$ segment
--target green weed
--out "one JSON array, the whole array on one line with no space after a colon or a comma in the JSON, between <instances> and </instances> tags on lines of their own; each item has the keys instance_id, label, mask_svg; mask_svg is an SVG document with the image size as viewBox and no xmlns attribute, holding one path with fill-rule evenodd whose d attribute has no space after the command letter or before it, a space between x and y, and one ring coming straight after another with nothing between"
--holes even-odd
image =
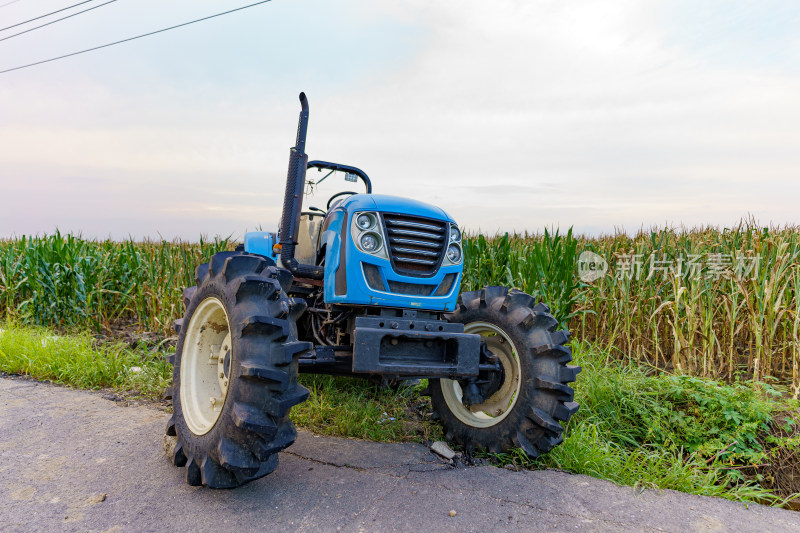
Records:
<instances>
[{"instance_id":1,"label":"green weed","mask_svg":"<svg viewBox=\"0 0 800 533\"><path fill-rule=\"evenodd\" d=\"M26 375L34 378L86 389L109 388L153 399L159 399L172 380L172 366L167 363L163 353L150 351L144 345L134 349L120 343L99 345L90 334L55 335L48 329L28 326L0 325L0 371L8 373Z\"/></svg>"},{"instance_id":2,"label":"green weed","mask_svg":"<svg viewBox=\"0 0 800 533\"><path fill-rule=\"evenodd\" d=\"M564 442L542 458L532 459L519 450L495 456L503 464L509 463L530 468L552 467L609 480L620 484L674 489L689 493L776 504L785 501L760 483L757 473L757 466L767 462L771 452L764 444L771 440L771 446L796 447L792 439L772 436L770 425L781 412L798 408L795 401L785 399L773 387L738 384L728 385L702 378L651 373L634 363L611 360L607 354L583 342L574 347L575 361L583 367L576 386L576 400L582 406L568 424Z\"/></svg>"},{"instance_id":3,"label":"green weed","mask_svg":"<svg viewBox=\"0 0 800 533\"><path fill-rule=\"evenodd\" d=\"M292 409L292 419L297 425L320 434L380 441L411 441L434 440L442 438L442 430L440 425L431 421L424 416L429 409L429 400L419 397L419 387L402 387L396 390L387 388L382 389L367 380L317 375L300 375L300 382L310 390L309 400Z\"/></svg>"}]
</instances>

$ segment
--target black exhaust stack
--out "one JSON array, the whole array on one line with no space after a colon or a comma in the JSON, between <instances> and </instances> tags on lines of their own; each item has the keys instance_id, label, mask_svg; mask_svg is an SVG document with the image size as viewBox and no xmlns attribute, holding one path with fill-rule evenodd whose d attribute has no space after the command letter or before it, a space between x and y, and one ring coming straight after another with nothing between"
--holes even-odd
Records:
<instances>
[{"instance_id":1,"label":"black exhaust stack","mask_svg":"<svg viewBox=\"0 0 800 533\"><path fill-rule=\"evenodd\" d=\"M301 104L296 142L295 146L290 149L290 155L285 195L279 235L279 243L281 247L280 259L283 267L287 269L296 277L314 279L323 279L324 269L320 266L301 264L294 258L303 197L308 157L305 151L305 146L309 115L309 105L305 94L301 92L299 96Z\"/></svg>"}]
</instances>

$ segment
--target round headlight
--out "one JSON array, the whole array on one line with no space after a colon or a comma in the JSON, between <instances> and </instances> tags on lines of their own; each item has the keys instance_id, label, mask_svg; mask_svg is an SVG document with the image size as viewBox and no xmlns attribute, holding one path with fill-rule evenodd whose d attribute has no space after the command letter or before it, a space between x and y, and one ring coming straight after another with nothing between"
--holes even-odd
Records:
<instances>
[{"instance_id":1,"label":"round headlight","mask_svg":"<svg viewBox=\"0 0 800 533\"><path fill-rule=\"evenodd\" d=\"M379 237L375 234L371 233L368 233L363 235L360 239L360 243L363 250L367 252L373 252L377 251L380 247L381 242Z\"/></svg>"},{"instance_id":2,"label":"round headlight","mask_svg":"<svg viewBox=\"0 0 800 533\"><path fill-rule=\"evenodd\" d=\"M460 241L461 239L461 232L456 226L452 225L450 227L450 240L453 241Z\"/></svg>"},{"instance_id":3,"label":"round headlight","mask_svg":"<svg viewBox=\"0 0 800 533\"><path fill-rule=\"evenodd\" d=\"M457 263L461 260L462 254L461 250L459 246L455 244L451 244L448 248L446 253L449 261L453 263Z\"/></svg>"},{"instance_id":4,"label":"round headlight","mask_svg":"<svg viewBox=\"0 0 800 533\"><path fill-rule=\"evenodd\" d=\"M370 215L366 214L361 214L356 218L356 223L359 228L363 230L369 229L373 224L373 219Z\"/></svg>"}]
</instances>

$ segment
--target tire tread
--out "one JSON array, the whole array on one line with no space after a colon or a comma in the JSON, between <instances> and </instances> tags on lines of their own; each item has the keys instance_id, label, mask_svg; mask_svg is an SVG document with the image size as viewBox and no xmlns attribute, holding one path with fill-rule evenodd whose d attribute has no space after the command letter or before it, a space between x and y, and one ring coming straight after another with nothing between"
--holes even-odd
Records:
<instances>
[{"instance_id":1,"label":"tire tread","mask_svg":"<svg viewBox=\"0 0 800 533\"><path fill-rule=\"evenodd\" d=\"M173 401L174 413L167 424L166 437L176 439L170 459L174 465L186 468L186 482L194 486L205 485L212 488L232 488L269 474L278 464L277 452L292 444L298 435L289 417L290 408L307 399L309 391L297 384L297 360L300 354L310 348L310 343L296 341L294 320L305 310L305 301L290 298L283 292L291 282L291 276L264 257L244 252L219 252L195 269L196 286L183 290L182 299L186 309L185 316L175 321L179 349L170 361L173 365ZM183 420L179 400L180 357L192 312L209 294L223 301L229 320L229 328L237 350L227 397L220 417L209 431L202 435L192 434Z\"/></svg>"},{"instance_id":2,"label":"tire tread","mask_svg":"<svg viewBox=\"0 0 800 533\"><path fill-rule=\"evenodd\" d=\"M464 446L466 450L484 449L492 453L499 453L517 447L533 458L548 451L563 440L563 425L578 411L578 404L574 401L574 390L567 384L575 381L581 367L565 364L572 360L572 352L566 344L571 336L566 329L558 330L558 323L546 305L518 289L509 290L504 287L487 287L481 290L465 292L460 295L454 312L445 316L449 321L462 323L487 322L499 326L513 339L519 355L528 358L523 366L532 374L522 376L523 387L511 412L496 424L488 427L472 427L454 415L443 398L440 380L429 380L429 391L433 407L433 417L441 419L446 438Z\"/></svg>"}]
</instances>

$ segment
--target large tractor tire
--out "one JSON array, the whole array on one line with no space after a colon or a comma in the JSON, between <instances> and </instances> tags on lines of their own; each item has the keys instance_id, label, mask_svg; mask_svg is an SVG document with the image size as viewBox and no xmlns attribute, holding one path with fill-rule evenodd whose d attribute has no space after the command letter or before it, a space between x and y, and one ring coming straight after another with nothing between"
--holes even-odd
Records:
<instances>
[{"instance_id":1,"label":"large tractor tire","mask_svg":"<svg viewBox=\"0 0 800 533\"><path fill-rule=\"evenodd\" d=\"M485 393L483 402L467 407L463 401L462 382L447 379L431 380L430 391L433 408L440 418L448 439L464 446L470 452L481 448L497 454L517 446L533 458L549 451L563 440L563 429L559 421L566 422L578 409L573 390L567 383L574 382L581 368L567 364L572 358L570 349L564 345L570 339L567 330L556 330L558 324L546 305L535 302L534 298L520 291L503 287L487 287L480 291L462 293L456 311L448 317L450 321L464 324L466 333L480 334L490 352L498 358L503 370L484 382Z\"/></svg>"},{"instance_id":2,"label":"large tractor tire","mask_svg":"<svg viewBox=\"0 0 800 533\"><path fill-rule=\"evenodd\" d=\"M297 384L298 356L311 347L309 343L297 341L296 318L305 308L305 302L287 297L285 291L291 281L291 275L266 258L241 252L222 252L214 255L209 263L200 265L196 271L196 286L184 290L185 317L174 324L179 336L174 361L172 397L174 413L167 426L167 438L173 437L173 445L168 447L168 453L175 466L186 467L186 483L217 488L233 488L268 474L276 468L280 451L294 442L297 433L289 417L290 408L308 398L308 390Z\"/></svg>"}]
</instances>

